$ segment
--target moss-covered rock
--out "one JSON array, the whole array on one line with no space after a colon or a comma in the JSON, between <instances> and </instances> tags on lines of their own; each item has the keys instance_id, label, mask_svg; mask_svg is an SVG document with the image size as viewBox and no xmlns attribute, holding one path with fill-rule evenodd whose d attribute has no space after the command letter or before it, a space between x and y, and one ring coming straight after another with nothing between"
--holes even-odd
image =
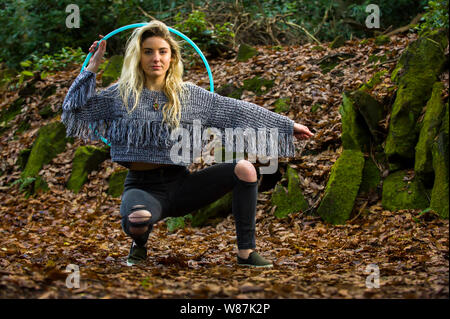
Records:
<instances>
[{"instance_id":1,"label":"moss-covered rock","mask_svg":"<svg viewBox=\"0 0 450 319\"><path fill-rule=\"evenodd\" d=\"M300 183L297 171L288 165L286 170L287 184L287 192L281 183L277 184L272 194L271 203L273 206L277 206L273 214L278 218L283 218L287 217L290 213L294 213L299 211L303 211L307 210L309 206L303 195L301 190Z\"/></svg>"},{"instance_id":2,"label":"moss-covered rock","mask_svg":"<svg viewBox=\"0 0 450 319\"><path fill-rule=\"evenodd\" d=\"M324 195L318 208L317 213L321 216L323 220L332 224L343 224L350 217L359 188L361 183L364 165L364 157L362 152L358 150L344 150L341 155L332 167L328 181L326 186Z\"/></svg>"},{"instance_id":3,"label":"moss-covered rock","mask_svg":"<svg viewBox=\"0 0 450 319\"><path fill-rule=\"evenodd\" d=\"M399 86L393 106L390 120L388 136L386 141L385 152L389 161L391 170L403 167L412 167L415 154L414 149L416 145L418 135L417 120L423 108L431 96L432 88L438 77L444 65L446 60L444 51L448 43L446 32L442 30L437 30L421 38L409 45L402 55L395 69L392 74L392 78Z\"/></svg>"},{"instance_id":4,"label":"moss-covered rock","mask_svg":"<svg viewBox=\"0 0 450 319\"><path fill-rule=\"evenodd\" d=\"M18 158L15 164L18 165L20 170L23 170L25 167L29 157L31 153L31 148L20 150Z\"/></svg>"},{"instance_id":5,"label":"moss-covered rock","mask_svg":"<svg viewBox=\"0 0 450 319\"><path fill-rule=\"evenodd\" d=\"M354 105L364 119L366 125L364 128L367 126L371 134L375 141L380 141L381 137L380 131L379 122L385 118L386 112L384 106L373 97L367 92L363 90L357 90L350 95Z\"/></svg>"},{"instance_id":6,"label":"moss-covered rock","mask_svg":"<svg viewBox=\"0 0 450 319\"><path fill-rule=\"evenodd\" d=\"M123 63L123 59L124 59L122 55L115 55L110 58L109 62L104 71L102 75L102 86L105 87L109 86L110 84L114 82L120 77Z\"/></svg>"},{"instance_id":7,"label":"moss-covered rock","mask_svg":"<svg viewBox=\"0 0 450 319\"><path fill-rule=\"evenodd\" d=\"M444 115L440 131L436 139L432 145L432 161L435 174L435 178L431 196L431 200L430 207L442 217L448 219L449 215L449 105L447 101L445 109L445 115Z\"/></svg>"},{"instance_id":8,"label":"moss-covered rock","mask_svg":"<svg viewBox=\"0 0 450 319\"><path fill-rule=\"evenodd\" d=\"M365 161L362 176L362 180L359 191L358 195L363 195L371 193L376 192L379 185L381 181L381 174L379 169L371 157L365 159Z\"/></svg>"},{"instance_id":9,"label":"moss-covered rock","mask_svg":"<svg viewBox=\"0 0 450 319\"><path fill-rule=\"evenodd\" d=\"M367 151L370 139L370 134L367 126L362 115L358 111L355 105L355 101L352 94L344 92L343 95L343 101L339 109L339 112L341 116L342 126L342 132L341 136L342 144L344 149L352 149L354 150Z\"/></svg>"},{"instance_id":10,"label":"moss-covered rock","mask_svg":"<svg viewBox=\"0 0 450 319\"><path fill-rule=\"evenodd\" d=\"M382 45L386 44L390 42L390 37L385 35L381 35L375 38L375 44L378 45Z\"/></svg>"},{"instance_id":11,"label":"moss-covered rock","mask_svg":"<svg viewBox=\"0 0 450 319\"><path fill-rule=\"evenodd\" d=\"M369 92L382 82L381 78L387 73L387 70L381 70L383 71L376 72L372 78L366 83L365 83L358 89L360 90Z\"/></svg>"},{"instance_id":12,"label":"moss-covered rock","mask_svg":"<svg viewBox=\"0 0 450 319\"><path fill-rule=\"evenodd\" d=\"M51 117L56 113L54 112L53 111L51 105L47 105L40 110L39 111L39 115L44 119L46 119Z\"/></svg>"},{"instance_id":13,"label":"moss-covered rock","mask_svg":"<svg viewBox=\"0 0 450 319\"><path fill-rule=\"evenodd\" d=\"M72 163L72 170L71 175L67 183L66 187L71 190L77 194L88 179L89 173L97 169L100 164L104 161L110 157L109 151L109 147L102 148L98 148L91 146L81 146L76 149Z\"/></svg>"},{"instance_id":14,"label":"moss-covered rock","mask_svg":"<svg viewBox=\"0 0 450 319\"><path fill-rule=\"evenodd\" d=\"M345 38L343 36L339 35L330 43L329 48L333 49L341 47L344 45L345 45Z\"/></svg>"},{"instance_id":15,"label":"moss-covered rock","mask_svg":"<svg viewBox=\"0 0 450 319\"><path fill-rule=\"evenodd\" d=\"M429 206L429 202L427 198L427 193L425 188L421 182L417 177L408 176L408 171L403 170L392 173L384 179L382 193L382 206L386 209L393 211L404 209L424 209Z\"/></svg>"},{"instance_id":16,"label":"moss-covered rock","mask_svg":"<svg viewBox=\"0 0 450 319\"><path fill-rule=\"evenodd\" d=\"M56 121L49 124L39 129L36 140L33 144L31 152L25 168L20 177L36 176L44 165L48 164L55 156L65 150L67 140L66 135L66 129L63 123Z\"/></svg>"},{"instance_id":17,"label":"moss-covered rock","mask_svg":"<svg viewBox=\"0 0 450 319\"><path fill-rule=\"evenodd\" d=\"M277 113L283 113L289 111L290 107L290 98L288 97L286 98L281 98L275 101L274 105L275 107L274 111Z\"/></svg>"},{"instance_id":18,"label":"moss-covered rock","mask_svg":"<svg viewBox=\"0 0 450 319\"><path fill-rule=\"evenodd\" d=\"M19 97L11 104L7 107L2 110L0 114L0 121L3 125L1 126L5 127L9 127L8 123L13 119L20 113L21 113L23 104L25 100L21 97Z\"/></svg>"},{"instance_id":19,"label":"moss-covered rock","mask_svg":"<svg viewBox=\"0 0 450 319\"><path fill-rule=\"evenodd\" d=\"M225 84L217 89L216 92L216 93L220 95L229 97L237 99L240 99L242 95L243 91L243 88L239 88L235 86L232 84Z\"/></svg>"},{"instance_id":20,"label":"moss-covered rock","mask_svg":"<svg viewBox=\"0 0 450 319\"><path fill-rule=\"evenodd\" d=\"M258 54L258 51L254 48L246 44L241 44L239 47L238 53L237 56L237 61L241 62L245 62L249 60L252 57Z\"/></svg>"},{"instance_id":21,"label":"moss-covered rock","mask_svg":"<svg viewBox=\"0 0 450 319\"><path fill-rule=\"evenodd\" d=\"M112 173L108 180L108 189L107 193L113 197L117 198L121 196L123 192L124 188L124 184L128 171L127 169L121 169Z\"/></svg>"},{"instance_id":22,"label":"moss-covered rock","mask_svg":"<svg viewBox=\"0 0 450 319\"><path fill-rule=\"evenodd\" d=\"M31 126L30 122L28 117L27 117L22 121L21 121L17 129L14 133L14 139L18 139L18 135L19 136L24 132L28 130Z\"/></svg>"},{"instance_id":23,"label":"moss-covered rock","mask_svg":"<svg viewBox=\"0 0 450 319\"><path fill-rule=\"evenodd\" d=\"M350 58L354 57L354 55L349 53L345 53L343 52L341 53L340 53L328 55L318 60L317 63L318 64L320 68L322 73L325 74L331 71L332 70L343 61Z\"/></svg>"},{"instance_id":24,"label":"moss-covered rock","mask_svg":"<svg viewBox=\"0 0 450 319\"><path fill-rule=\"evenodd\" d=\"M265 94L269 89L273 87L275 81L271 80L265 79L258 76L252 77L254 78L244 80L243 83L243 89L254 92L258 95Z\"/></svg>"},{"instance_id":25,"label":"moss-covered rock","mask_svg":"<svg viewBox=\"0 0 450 319\"><path fill-rule=\"evenodd\" d=\"M432 185L434 177L431 149L432 142L438 134L442 119L445 111L443 103L442 104L441 94L444 87L441 82L436 82L433 88L432 95L426 106L426 110L419 136L419 140L415 148L415 166L414 168L417 175L424 181L425 185Z\"/></svg>"},{"instance_id":26,"label":"moss-covered rock","mask_svg":"<svg viewBox=\"0 0 450 319\"><path fill-rule=\"evenodd\" d=\"M229 192L224 196L216 201L192 213L193 216L191 225L194 227L200 227L208 225L214 225L219 222L224 218L228 216L232 211L232 192Z\"/></svg>"}]
</instances>

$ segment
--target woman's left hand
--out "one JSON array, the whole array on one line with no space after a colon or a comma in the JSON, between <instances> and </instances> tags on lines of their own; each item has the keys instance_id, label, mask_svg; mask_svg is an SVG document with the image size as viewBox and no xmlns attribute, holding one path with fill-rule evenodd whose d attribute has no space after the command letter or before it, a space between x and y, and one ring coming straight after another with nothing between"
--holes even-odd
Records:
<instances>
[{"instance_id":1,"label":"woman's left hand","mask_svg":"<svg viewBox=\"0 0 450 319\"><path fill-rule=\"evenodd\" d=\"M313 136L314 135L306 126L296 123L294 123L294 136L299 139L307 139Z\"/></svg>"}]
</instances>

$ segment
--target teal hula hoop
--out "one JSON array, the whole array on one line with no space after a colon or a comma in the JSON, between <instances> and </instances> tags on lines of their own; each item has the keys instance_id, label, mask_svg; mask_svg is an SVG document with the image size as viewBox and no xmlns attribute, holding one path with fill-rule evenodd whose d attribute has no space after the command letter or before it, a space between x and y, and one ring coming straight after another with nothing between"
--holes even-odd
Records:
<instances>
[{"instance_id":1,"label":"teal hula hoop","mask_svg":"<svg viewBox=\"0 0 450 319\"><path fill-rule=\"evenodd\" d=\"M184 34L168 26L169 31L181 37L189 43L197 52L199 54L205 65L208 73L210 85L210 91L214 93L214 86L212 74L208 63L205 57L201 51L195 43ZM109 33L100 40L97 44L96 49L103 40L106 40L116 34L122 31L133 28L140 27L147 25L149 23L135 23L137 24L132 24L124 26L113 31ZM90 53L87 55L82 67L80 73L84 70L92 55L92 52L88 52ZM100 136L101 140L109 146L112 145L102 136ZM99 135L96 130L95 134Z\"/></svg>"}]
</instances>

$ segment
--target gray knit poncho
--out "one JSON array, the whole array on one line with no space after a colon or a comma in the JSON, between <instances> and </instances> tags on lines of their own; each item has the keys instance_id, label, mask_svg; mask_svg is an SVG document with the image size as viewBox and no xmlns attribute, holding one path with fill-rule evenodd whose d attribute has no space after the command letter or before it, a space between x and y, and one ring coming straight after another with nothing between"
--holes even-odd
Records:
<instances>
[{"instance_id":1,"label":"gray knit poncho","mask_svg":"<svg viewBox=\"0 0 450 319\"><path fill-rule=\"evenodd\" d=\"M131 162L141 162L182 165L186 166L193 162L197 162L199 148L203 157L204 148L212 143L206 133L215 132L226 149L241 152L238 141L244 144L244 152L251 154L288 157L294 156L293 131L294 121L285 116L270 111L253 103L227 97L209 91L189 82L184 82L183 87L188 90L188 97L181 100L182 109L179 130L173 130L163 121L162 110L163 106L168 100L163 91L152 91L144 87L137 107L132 113L128 114L120 97L117 82L96 94L96 74L84 69L77 77L69 89L62 106L63 111L61 121L65 124L67 136L79 137L85 140L101 140L100 135L110 143L111 160L129 168ZM135 103L132 96L128 104L130 108ZM152 108L156 101L160 105L159 109ZM183 151L186 146L188 149L187 153ZM182 132L171 136L176 132Z\"/></svg>"}]
</instances>

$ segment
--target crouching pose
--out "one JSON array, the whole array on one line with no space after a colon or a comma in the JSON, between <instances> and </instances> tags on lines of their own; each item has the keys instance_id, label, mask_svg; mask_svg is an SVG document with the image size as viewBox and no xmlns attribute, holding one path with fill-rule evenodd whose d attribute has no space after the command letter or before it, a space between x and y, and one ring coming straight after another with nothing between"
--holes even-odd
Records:
<instances>
[{"instance_id":1,"label":"crouching pose","mask_svg":"<svg viewBox=\"0 0 450 319\"><path fill-rule=\"evenodd\" d=\"M272 263L259 255L255 249L255 219L257 199L257 180L260 174L252 163L244 159L221 162L192 173L186 168L196 157L196 149L202 149L210 140L201 134L212 128L225 139L228 129L253 130L258 137L258 143L247 142L245 149L250 153L259 151L261 146L272 151L276 148L276 154L287 157L294 155L293 137L308 138L313 135L306 126L296 123L287 117L248 102L223 96L208 91L192 83L182 81L183 67L179 43L172 38L166 24L155 20L142 27L135 29L127 43L121 75L118 82L96 94L96 74L106 49L106 41L101 41L98 49L96 40L89 50L95 52L88 65L77 77L69 89L63 104L63 112L61 120L67 127L67 135L93 140L103 136L111 143L111 160L129 169L125 180L120 209L123 231L133 239L127 261L129 265L144 261L147 255L146 243L155 223L169 216L183 216L215 201L232 191L232 212L235 220L237 244L237 264L258 267L271 267ZM276 129L276 135L265 134L269 129Z\"/></svg>"}]
</instances>

